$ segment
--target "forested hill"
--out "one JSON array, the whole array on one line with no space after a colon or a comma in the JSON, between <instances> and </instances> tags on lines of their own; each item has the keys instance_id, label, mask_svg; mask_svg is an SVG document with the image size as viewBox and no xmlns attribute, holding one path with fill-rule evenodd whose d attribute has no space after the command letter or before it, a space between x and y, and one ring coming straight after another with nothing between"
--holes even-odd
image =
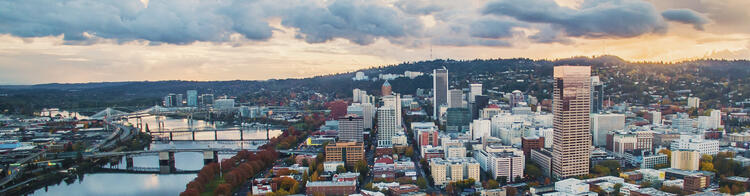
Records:
<instances>
[{"instance_id":1,"label":"forested hill","mask_svg":"<svg viewBox=\"0 0 750 196\"><path fill-rule=\"evenodd\" d=\"M524 58L473 60L440 60L409 62L361 70L372 79L380 74L402 74L406 71L422 72L426 74L415 79L401 78L391 81L394 92L413 94L416 88L431 88L432 83L430 75L433 69L444 67L448 68L451 81L451 88L466 88L469 83L480 82L485 84L485 89L494 89L500 91L521 90L529 94L544 98L549 97L550 82L552 71L552 66L564 64L579 65L592 65L595 74L600 76L604 82L609 84L606 90L613 94L620 93L613 99L635 99L634 102L650 102L657 101L642 95L646 91L663 91L662 94L669 97L680 96L668 91L691 89L695 94L713 93L715 97L721 97L733 91L740 92L731 99L744 100L750 93L750 62L745 60L734 61L722 60L698 60L675 63L641 62L627 62L616 56L600 56L598 57L577 57L554 60L533 60ZM277 92L314 91L339 97L351 96L351 89L359 88L374 92L378 90L383 81L352 81L355 72L349 72L302 79L284 79L260 81L143 81L64 84L46 84L15 86L0 86L0 113L25 113L44 107L79 108L86 107L152 105L159 103L161 98L168 93L182 93L193 88L201 93L236 96L241 99L246 99L251 94L264 91ZM717 98L717 103L729 103L729 98Z\"/></svg>"}]
</instances>

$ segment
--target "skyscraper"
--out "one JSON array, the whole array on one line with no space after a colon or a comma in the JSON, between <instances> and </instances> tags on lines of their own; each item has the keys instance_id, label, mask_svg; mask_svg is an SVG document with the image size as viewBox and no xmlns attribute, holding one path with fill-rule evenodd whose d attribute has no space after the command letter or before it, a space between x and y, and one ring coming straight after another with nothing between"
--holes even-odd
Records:
<instances>
[{"instance_id":1,"label":"skyscraper","mask_svg":"<svg viewBox=\"0 0 750 196\"><path fill-rule=\"evenodd\" d=\"M354 90L353 88L352 95L352 102L355 103L360 103L360 89L356 88Z\"/></svg>"},{"instance_id":2,"label":"skyscraper","mask_svg":"<svg viewBox=\"0 0 750 196\"><path fill-rule=\"evenodd\" d=\"M448 70L444 67L442 68L433 70L433 118L436 119L438 118L440 109L439 108L442 104L447 104L448 90Z\"/></svg>"},{"instance_id":3,"label":"skyscraper","mask_svg":"<svg viewBox=\"0 0 750 196\"><path fill-rule=\"evenodd\" d=\"M384 96L391 95L392 93L392 88L387 79L382 85L381 88L381 95Z\"/></svg>"},{"instance_id":4,"label":"skyscraper","mask_svg":"<svg viewBox=\"0 0 750 196\"><path fill-rule=\"evenodd\" d=\"M554 67L553 100L554 125L553 150L553 177L560 179L581 175L588 174L590 162L590 149L591 143L590 122L590 74L591 70L590 66L572 66L567 65Z\"/></svg>"},{"instance_id":5,"label":"skyscraper","mask_svg":"<svg viewBox=\"0 0 750 196\"><path fill-rule=\"evenodd\" d=\"M463 107L463 94L462 90L458 89L451 89L450 91L449 89L448 103L448 107L451 108L459 108Z\"/></svg>"},{"instance_id":6,"label":"skyscraper","mask_svg":"<svg viewBox=\"0 0 750 196\"><path fill-rule=\"evenodd\" d=\"M469 101L470 103L474 103L475 101L475 96L480 95L482 95L482 84L480 83L478 84L470 84L470 88Z\"/></svg>"},{"instance_id":7,"label":"skyscraper","mask_svg":"<svg viewBox=\"0 0 750 196\"><path fill-rule=\"evenodd\" d=\"M186 94L187 94L187 106L189 106L193 107L197 106L198 102L198 95L196 90L188 90Z\"/></svg>"},{"instance_id":8,"label":"skyscraper","mask_svg":"<svg viewBox=\"0 0 750 196\"><path fill-rule=\"evenodd\" d=\"M395 134L398 127L396 126L397 122L395 109L393 107L383 106L378 108L377 113L377 124L378 132L377 130L378 147L392 147L392 138Z\"/></svg>"},{"instance_id":9,"label":"skyscraper","mask_svg":"<svg viewBox=\"0 0 750 196\"><path fill-rule=\"evenodd\" d=\"M348 114L338 119L339 127L338 133L339 141L348 141L363 142L363 137L364 121L363 117L355 114Z\"/></svg>"},{"instance_id":10,"label":"skyscraper","mask_svg":"<svg viewBox=\"0 0 750 196\"><path fill-rule=\"evenodd\" d=\"M603 85L600 80L601 79L597 76L591 76L591 106L591 113L600 113L603 107Z\"/></svg>"}]
</instances>

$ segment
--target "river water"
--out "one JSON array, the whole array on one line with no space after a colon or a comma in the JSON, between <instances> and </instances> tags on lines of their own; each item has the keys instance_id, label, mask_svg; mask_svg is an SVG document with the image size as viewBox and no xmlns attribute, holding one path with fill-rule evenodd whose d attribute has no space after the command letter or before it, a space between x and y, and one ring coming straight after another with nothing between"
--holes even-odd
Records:
<instances>
[{"instance_id":1,"label":"river water","mask_svg":"<svg viewBox=\"0 0 750 196\"><path fill-rule=\"evenodd\" d=\"M195 178L197 174L143 174L121 173L86 173L83 178L70 184L64 182L37 190L29 195L69 195L84 196L115 195L143 195L148 196L177 195L185 189L185 185L191 180ZM156 141L150 144L149 148L154 150L163 149L185 149L208 148L231 148L254 149L259 145L248 141L176 141L168 142ZM175 156L175 168L181 170L198 170L203 167L203 154L199 152L177 152ZM158 158L155 154L148 156L137 156L133 158L133 167L159 167ZM255 127L244 127L243 132L243 139L266 139L266 134L265 128ZM187 119L162 118L164 129L186 128L190 127ZM219 139L240 139L239 131L223 131L217 132ZM158 127L156 117L143 117L143 123L148 124L150 131L156 131ZM209 140L214 138L214 132L204 132L196 135L196 140ZM218 127L217 126L204 121L194 120L191 127ZM271 139L279 135L283 132L277 128L269 131ZM107 167L126 168L126 162L124 157L119 164L105 166ZM175 140L192 139L190 135L175 136ZM219 159L231 158L231 154L220 154ZM216 129L228 128L220 126ZM136 123L131 118L130 123Z\"/></svg>"}]
</instances>

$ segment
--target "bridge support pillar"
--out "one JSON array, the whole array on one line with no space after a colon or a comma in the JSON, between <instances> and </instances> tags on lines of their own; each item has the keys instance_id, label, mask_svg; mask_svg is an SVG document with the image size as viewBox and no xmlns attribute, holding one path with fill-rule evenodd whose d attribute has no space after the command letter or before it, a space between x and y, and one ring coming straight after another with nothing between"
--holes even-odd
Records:
<instances>
[{"instance_id":1,"label":"bridge support pillar","mask_svg":"<svg viewBox=\"0 0 750 196\"><path fill-rule=\"evenodd\" d=\"M169 132L169 140L172 141L173 141L173 133L171 132Z\"/></svg>"},{"instance_id":2,"label":"bridge support pillar","mask_svg":"<svg viewBox=\"0 0 750 196\"><path fill-rule=\"evenodd\" d=\"M195 141L195 132L193 129L192 134L192 140Z\"/></svg>"},{"instance_id":3,"label":"bridge support pillar","mask_svg":"<svg viewBox=\"0 0 750 196\"><path fill-rule=\"evenodd\" d=\"M210 151L205 151L203 152L204 156L204 165L206 165L212 163L218 162L218 152L216 151L212 151L208 150Z\"/></svg>"},{"instance_id":4,"label":"bridge support pillar","mask_svg":"<svg viewBox=\"0 0 750 196\"><path fill-rule=\"evenodd\" d=\"M163 152L159 152L159 163L160 173L165 174L171 173L176 171L175 164L174 153L176 152L165 151Z\"/></svg>"},{"instance_id":5,"label":"bridge support pillar","mask_svg":"<svg viewBox=\"0 0 750 196\"><path fill-rule=\"evenodd\" d=\"M133 158L132 156L128 155L126 157L126 168L133 168L134 163Z\"/></svg>"},{"instance_id":6,"label":"bridge support pillar","mask_svg":"<svg viewBox=\"0 0 750 196\"><path fill-rule=\"evenodd\" d=\"M243 141L244 140L243 133L244 132L242 128L240 128L239 132L240 130L240 141Z\"/></svg>"},{"instance_id":7,"label":"bridge support pillar","mask_svg":"<svg viewBox=\"0 0 750 196\"><path fill-rule=\"evenodd\" d=\"M214 137L215 135L214 140L218 140L218 133L217 135L218 131L216 130L214 130Z\"/></svg>"}]
</instances>

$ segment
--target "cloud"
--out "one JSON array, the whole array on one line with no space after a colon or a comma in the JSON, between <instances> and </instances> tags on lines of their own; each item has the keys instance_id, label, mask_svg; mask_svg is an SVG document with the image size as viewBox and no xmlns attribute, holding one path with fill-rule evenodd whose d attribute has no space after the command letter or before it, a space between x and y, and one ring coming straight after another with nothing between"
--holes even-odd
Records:
<instances>
[{"instance_id":1,"label":"cloud","mask_svg":"<svg viewBox=\"0 0 750 196\"><path fill-rule=\"evenodd\" d=\"M157 43L188 44L198 41L221 42L229 41L232 34L238 33L251 40L266 40L271 37L271 28L262 16L252 14L252 10L245 10L245 13L232 10L232 7L251 7L257 2L251 1L231 1L227 2L207 1L188 1L150 0L147 5L137 0L105 1L70 0L61 1L51 0L36 0L34 1L5 1L0 3L0 33L6 33L20 37L32 37L55 36L63 35L65 41L72 43L91 44L91 40L106 39L113 39L119 42L126 42L136 40L145 40Z\"/></svg>"},{"instance_id":2,"label":"cloud","mask_svg":"<svg viewBox=\"0 0 750 196\"><path fill-rule=\"evenodd\" d=\"M666 33L667 24L650 3L634 0L609 0L587 1L583 2L578 10L560 6L552 0L500 0L487 3L481 12L484 14L502 16L508 16L524 22L549 24L563 31L565 35L575 37L598 38L607 37L622 38L634 37L650 33Z\"/></svg>"},{"instance_id":3,"label":"cloud","mask_svg":"<svg viewBox=\"0 0 750 196\"><path fill-rule=\"evenodd\" d=\"M298 38L303 39L309 43L323 43L338 38L343 38L361 45L367 45L373 43L376 38L390 38L395 39L417 34L422 28L422 23L414 17L407 16L397 11L393 8L380 5L362 0L338 0L326 6L319 6L316 4L299 5L288 10L282 17L282 25L298 29Z\"/></svg>"},{"instance_id":4,"label":"cloud","mask_svg":"<svg viewBox=\"0 0 750 196\"><path fill-rule=\"evenodd\" d=\"M406 13L417 15L428 15L432 13L437 12L444 10L444 8L440 6L435 4L431 1L421 0L401 0L393 4L399 9Z\"/></svg>"},{"instance_id":5,"label":"cloud","mask_svg":"<svg viewBox=\"0 0 750 196\"><path fill-rule=\"evenodd\" d=\"M525 26L515 22L496 19L480 19L470 24L470 34L472 37L487 38L495 39L500 38L505 38L512 37L514 34L523 33L518 31L513 31L513 27Z\"/></svg>"},{"instance_id":6,"label":"cloud","mask_svg":"<svg viewBox=\"0 0 750 196\"><path fill-rule=\"evenodd\" d=\"M704 25L710 21L705 17L694 11L689 9L670 9L662 12L662 15L666 20L678 22L686 24L692 24L696 30L704 30L703 24Z\"/></svg>"},{"instance_id":7,"label":"cloud","mask_svg":"<svg viewBox=\"0 0 750 196\"><path fill-rule=\"evenodd\" d=\"M530 39L538 43L554 43L566 44L571 44L574 42L569 38L564 36L562 31L559 30L554 28L549 25L540 25L536 28L538 28L539 32L528 37Z\"/></svg>"}]
</instances>

